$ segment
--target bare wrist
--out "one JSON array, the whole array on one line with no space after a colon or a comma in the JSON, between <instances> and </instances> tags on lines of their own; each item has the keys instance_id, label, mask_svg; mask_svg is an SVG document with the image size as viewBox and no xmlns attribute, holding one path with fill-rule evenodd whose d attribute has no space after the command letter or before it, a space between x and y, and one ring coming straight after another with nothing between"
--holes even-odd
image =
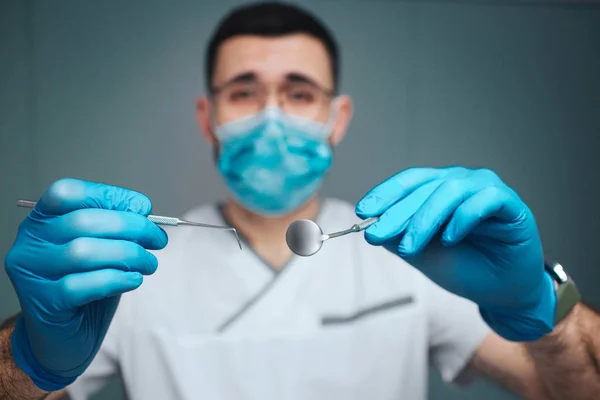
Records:
<instances>
[{"instance_id":1,"label":"bare wrist","mask_svg":"<svg viewBox=\"0 0 600 400\"><path fill-rule=\"evenodd\" d=\"M14 330L14 322L17 318L10 318L0 329L0 399L29 400L38 400L47 399L50 393L38 388L33 382L30 377L21 370L13 360L12 353L11 337Z\"/></svg>"}]
</instances>

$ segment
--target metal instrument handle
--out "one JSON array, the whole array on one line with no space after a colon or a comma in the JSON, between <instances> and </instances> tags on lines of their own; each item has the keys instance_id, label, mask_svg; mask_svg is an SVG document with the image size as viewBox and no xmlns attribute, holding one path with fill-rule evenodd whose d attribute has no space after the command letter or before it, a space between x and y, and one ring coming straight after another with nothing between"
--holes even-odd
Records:
<instances>
[{"instance_id":1,"label":"metal instrument handle","mask_svg":"<svg viewBox=\"0 0 600 400\"><path fill-rule=\"evenodd\" d=\"M355 232L359 232L366 229L372 225L379 220L379 217L372 217L354 225L353 228Z\"/></svg>"},{"instance_id":2,"label":"metal instrument handle","mask_svg":"<svg viewBox=\"0 0 600 400\"><path fill-rule=\"evenodd\" d=\"M152 222L159 225L178 226L179 222L179 219L177 218L162 216L150 215L146 218Z\"/></svg>"}]
</instances>

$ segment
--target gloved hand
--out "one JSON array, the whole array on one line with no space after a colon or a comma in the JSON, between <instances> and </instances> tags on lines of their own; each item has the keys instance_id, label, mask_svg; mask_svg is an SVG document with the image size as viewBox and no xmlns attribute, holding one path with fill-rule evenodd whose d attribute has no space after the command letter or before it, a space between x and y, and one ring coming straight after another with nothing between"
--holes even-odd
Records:
<instances>
[{"instance_id":1,"label":"gloved hand","mask_svg":"<svg viewBox=\"0 0 600 400\"><path fill-rule=\"evenodd\" d=\"M365 239L372 245L382 245L420 270L435 283L453 293L473 301L478 305L482 316L489 326L505 339L513 341L533 341L550 332L553 328L556 300L553 279L544 271L542 246L534 218L530 210L512 190L492 171L484 169L475 170L454 167L441 169L419 168L406 170L388 179L368 192L356 206L356 214L362 218L381 216L380 220L365 231Z\"/></svg>"},{"instance_id":2,"label":"gloved hand","mask_svg":"<svg viewBox=\"0 0 600 400\"><path fill-rule=\"evenodd\" d=\"M64 179L56 182L47 190L30 214L21 224L14 244L5 260L6 270L20 301L22 312L11 339L14 362L43 390L52 391L60 389L73 382L90 364L100 347L119 302L120 294L137 288L142 282L142 275L152 274L158 266L156 257L144 249L160 249L167 245L167 234L146 218L151 210L151 202L144 195L121 188L71 179Z\"/></svg>"}]
</instances>

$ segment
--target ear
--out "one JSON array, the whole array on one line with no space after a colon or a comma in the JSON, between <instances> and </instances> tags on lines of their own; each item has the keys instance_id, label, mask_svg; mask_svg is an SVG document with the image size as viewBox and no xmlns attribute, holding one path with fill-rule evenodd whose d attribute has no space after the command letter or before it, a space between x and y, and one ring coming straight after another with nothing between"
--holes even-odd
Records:
<instances>
[{"instance_id":1,"label":"ear","mask_svg":"<svg viewBox=\"0 0 600 400\"><path fill-rule=\"evenodd\" d=\"M197 120L204 137L209 143L215 145L217 141L212 128L211 119L211 105L208 97L204 96L197 101L196 106L196 110Z\"/></svg>"},{"instance_id":2,"label":"ear","mask_svg":"<svg viewBox=\"0 0 600 400\"><path fill-rule=\"evenodd\" d=\"M353 103L351 97L347 95L341 95L336 98L335 123L329 140L331 145L334 146L340 143L344 137L353 115Z\"/></svg>"}]
</instances>

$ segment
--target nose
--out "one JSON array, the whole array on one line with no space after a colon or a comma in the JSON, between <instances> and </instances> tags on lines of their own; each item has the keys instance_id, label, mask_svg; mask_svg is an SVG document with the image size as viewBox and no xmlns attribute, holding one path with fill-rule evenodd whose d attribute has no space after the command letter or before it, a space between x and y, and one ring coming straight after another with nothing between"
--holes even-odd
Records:
<instances>
[{"instance_id":1,"label":"nose","mask_svg":"<svg viewBox=\"0 0 600 400\"><path fill-rule=\"evenodd\" d=\"M275 90L271 89L273 90L265 90L264 95L263 103L263 107L267 107L274 106L281 108L285 107L284 106L282 95L280 95L279 91L275 89Z\"/></svg>"}]
</instances>

